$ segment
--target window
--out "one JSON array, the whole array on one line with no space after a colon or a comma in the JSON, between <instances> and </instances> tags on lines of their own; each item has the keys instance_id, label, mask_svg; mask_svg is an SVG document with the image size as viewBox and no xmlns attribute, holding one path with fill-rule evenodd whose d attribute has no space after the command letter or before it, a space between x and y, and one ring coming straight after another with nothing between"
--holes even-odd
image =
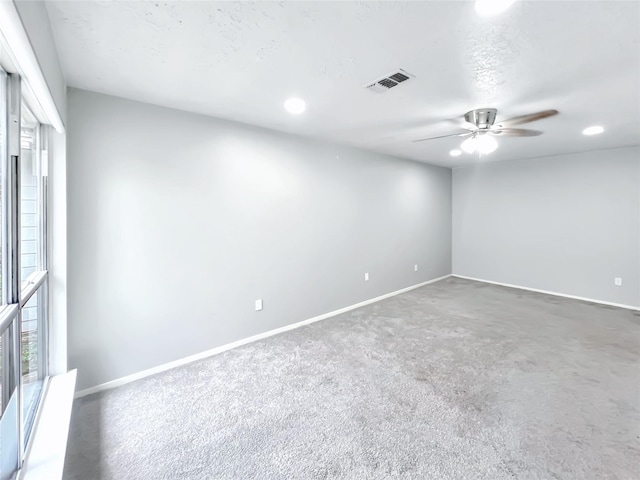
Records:
<instances>
[{"instance_id":1,"label":"window","mask_svg":"<svg viewBox=\"0 0 640 480\"><path fill-rule=\"evenodd\" d=\"M23 418L25 434L25 447L28 440L46 374L47 341L46 316L46 286L45 251L42 237L45 221L45 205L46 178L42 173L42 160L45 152L44 145L45 132L27 106L23 104L21 111L21 149L19 166L20 174L20 258L21 312L21 365L23 392Z\"/></svg>"},{"instance_id":2,"label":"window","mask_svg":"<svg viewBox=\"0 0 640 480\"><path fill-rule=\"evenodd\" d=\"M47 202L46 152L48 129L40 124L27 105L21 101L19 76L0 71L0 316L0 480L9 479L21 467L46 379L48 367L47 308L46 208Z\"/></svg>"}]
</instances>

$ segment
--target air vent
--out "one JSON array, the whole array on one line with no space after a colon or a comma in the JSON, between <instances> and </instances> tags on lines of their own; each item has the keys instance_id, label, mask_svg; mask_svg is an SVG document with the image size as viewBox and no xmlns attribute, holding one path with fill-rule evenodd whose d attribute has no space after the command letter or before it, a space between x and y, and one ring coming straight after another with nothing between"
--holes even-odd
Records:
<instances>
[{"instance_id":1,"label":"air vent","mask_svg":"<svg viewBox=\"0 0 640 480\"><path fill-rule=\"evenodd\" d=\"M377 93L381 93L385 92L414 77L414 76L407 72L401 69L399 70L376 80L376 81L368 83L363 86L364 88Z\"/></svg>"}]
</instances>

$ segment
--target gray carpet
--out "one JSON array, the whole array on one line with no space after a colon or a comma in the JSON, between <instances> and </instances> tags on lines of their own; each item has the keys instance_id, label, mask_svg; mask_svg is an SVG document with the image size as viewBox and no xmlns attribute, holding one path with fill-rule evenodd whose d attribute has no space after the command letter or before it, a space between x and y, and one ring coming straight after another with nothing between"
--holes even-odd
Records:
<instances>
[{"instance_id":1,"label":"gray carpet","mask_svg":"<svg viewBox=\"0 0 640 480\"><path fill-rule=\"evenodd\" d=\"M112 390L75 401L65 475L68 480L127 479L639 479L640 460L640 313L457 279L450 279L329 319Z\"/></svg>"}]
</instances>

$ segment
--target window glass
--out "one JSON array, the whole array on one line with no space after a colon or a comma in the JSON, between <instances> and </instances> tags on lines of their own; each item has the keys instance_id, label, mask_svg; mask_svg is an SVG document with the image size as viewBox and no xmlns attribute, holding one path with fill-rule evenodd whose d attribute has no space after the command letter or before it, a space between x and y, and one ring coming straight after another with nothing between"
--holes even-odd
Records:
<instances>
[{"instance_id":1,"label":"window glass","mask_svg":"<svg viewBox=\"0 0 640 480\"><path fill-rule=\"evenodd\" d=\"M10 479L19 465L19 440L20 439L16 369L14 368L17 355L15 349L13 326L13 320L9 319L10 323L6 324L0 332L0 474L0 480ZM7 180L6 171L8 147L8 126L7 122L8 114L7 96L8 92L8 77L0 68L0 306L0 312L5 312L7 300L4 291L9 282L10 273L6 256L10 236L12 232L6 230L4 225L6 216L5 208L7 204Z\"/></svg>"},{"instance_id":2,"label":"window glass","mask_svg":"<svg viewBox=\"0 0 640 480\"><path fill-rule=\"evenodd\" d=\"M18 468L19 454L19 442L18 401L15 374L12 365L11 357L14 353L14 349L11 347L13 343L13 327L10 325L3 333L0 337L0 357L2 376L2 393L1 397L3 403L2 416L0 419L0 480L7 480L12 478L13 472Z\"/></svg>"},{"instance_id":3,"label":"window glass","mask_svg":"<svg viewBox=\"0 0 640 480\"><path fill-rule=\"evenodd\" d=\"M21 363L23 395L23 420L25 432L25 445L28 440L41 393L45 374L43 351L44 351L45 330L42 324L44 317L44 296L46 287L44 283L22 308L21 315Z\"/></svg>"},{"instance_id":4,"label":"window glass","mask_svg":"<svg viewBox=\"0 0 640 480\"><path fill-rule=\"evenodd\" d=\"M6 304L5 293L5 288L7 280L5 277L7 273L6 264L6 252L7 242L6 233L4 225L5 221L6 191L6 175L5 170L7 163L7 132L8 128L7 121L8 114L7 109L7 76L5 72L0 69L0 305Z\"/></svg>"},{"instance_id":5,"label":"window glass","mask_svg":"<svg viewBox=\"0 0 640 480\"><path fill-rule=\"evenodd\" d=\"M39 126L35 118L24 104L22 110L21 145L20 168L20 203L21 237L20 241L21 255L21 261L20 284L24 286L29 276L40 269L39 261L39 196L40 178L38 149L39 145Z\"/></svg>"},{"instance_id":6,"label":"window glass","mask_svg":"<svg viewBox=\"0 0 640 480\"><path fill-rule=\"evenodd\" d=\"M41 179L40 170L40 146L39 139L40 127L36 119L24 103L21 110L20 189L20 281L23 289L37 271L41 271L40 258L40 215L41 211L40 198ZM21 334L20 348L22 380L22 407L25 445L28 440L41 392L45 371L43 360L46 346L44 337L46 330L41 324L44 319L43 307L46 302L42 296L46 290L43 284L27 301L21 309Z\"/></svg>"}]
</instances>

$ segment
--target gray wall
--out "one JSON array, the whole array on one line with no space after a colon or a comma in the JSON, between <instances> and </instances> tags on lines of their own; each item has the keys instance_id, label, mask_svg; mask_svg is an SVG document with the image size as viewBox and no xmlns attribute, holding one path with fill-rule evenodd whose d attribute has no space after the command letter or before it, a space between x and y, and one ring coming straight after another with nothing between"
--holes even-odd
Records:
<instances>
[{"instance_id":1,"label":"gray wall","mask_svg":"<svg viewBox=\"0 0 640 480\"><path fill-rule=\"evenodd\" d=\"M453 273L471 277L632 306L640 306L640 147L617 149L518 161L489 163L472 167L458 168L453 171ZM623 277L623 287L614 286L614 277Z\"/></svg>"},{"instance_id":2,"label":"gray wall","mask_svg":"<svg viewBox=\"0 0 640 480\"><path fill-rule=\"evenodd\" d=\"M441 168L98 94L70 89L68 109L69 358L70 368L78 367L80 390L265 331L280 327L450 273L451 269L451 170ZM265 310L256 313L253 301L262 297ZM364 282L364 272L370 273L370 281Z\"/></svg>"}]
</instances>

